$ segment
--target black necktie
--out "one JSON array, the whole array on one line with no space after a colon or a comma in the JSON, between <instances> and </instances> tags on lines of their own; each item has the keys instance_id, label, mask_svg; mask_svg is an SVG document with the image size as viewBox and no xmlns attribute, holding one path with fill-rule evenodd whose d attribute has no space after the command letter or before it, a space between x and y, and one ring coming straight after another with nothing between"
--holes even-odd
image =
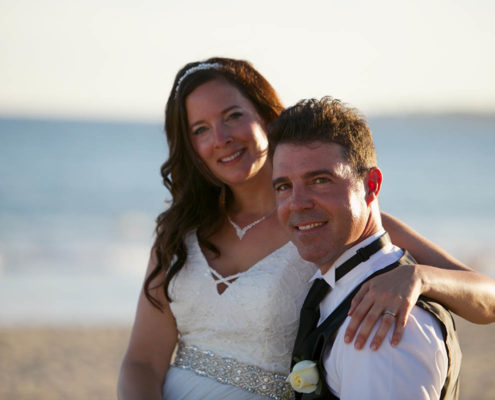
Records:
<instances>
[{"instance_id":1,"label":"black necktie","mask_svg":"<svg viewBox=\"0 0 495 400\"><path fill-rule=\"evenodd\" d=\"M309 291L307 296L301 309L299 327L295 342L296 346L310 334L317 326L320 315L319 304L330 290L330 285L323 279L315 279L314 283Z\"/></svg>"}]
</instances>

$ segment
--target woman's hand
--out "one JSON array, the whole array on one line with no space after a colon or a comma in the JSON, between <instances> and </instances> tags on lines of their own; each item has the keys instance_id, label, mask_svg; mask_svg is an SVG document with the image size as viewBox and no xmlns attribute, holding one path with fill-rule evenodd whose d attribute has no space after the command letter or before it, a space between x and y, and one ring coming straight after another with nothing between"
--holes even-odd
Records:
<instances>
[{"instance_id":1,"label":"woman's hand","mask_svg":"<svg viewBox=\"0 0 495 400\"><path fill-rule=\"evenodd\" d=\"M349 313L351 320L345 332L345 343L351 343L355 336L358 328L360 327L353 346L357 349L362 349L375 325L380 321L378 329L370 344L371 350L376 351L382 343L387 333L395 322L391 343L394 347L400 342L407 320L411 311L422 291L422 282L415 265L404 265L370 280L363 285L353 299Z\"/></svg>"}]
</instances>

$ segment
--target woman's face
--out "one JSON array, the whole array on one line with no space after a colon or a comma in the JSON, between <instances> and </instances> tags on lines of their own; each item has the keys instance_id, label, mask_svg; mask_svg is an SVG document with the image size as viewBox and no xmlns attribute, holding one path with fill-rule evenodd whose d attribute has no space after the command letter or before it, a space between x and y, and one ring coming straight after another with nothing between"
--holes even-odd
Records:
<instances>
[{"instance_id":1,"label":"woman's face","mask_svg":"<svg viewBox=\"0 0 495 400\"><path fill-rule=\"evenodd\" d=\"M187 96L185 101L188 121L189 133L194 150L217 179L230 186L243 183L256 176L266 163L268 143L265 124L250 101L242 95L238 89L223 79L217 79L205 83L199 86Z\"/></svg>"}]
</instances>

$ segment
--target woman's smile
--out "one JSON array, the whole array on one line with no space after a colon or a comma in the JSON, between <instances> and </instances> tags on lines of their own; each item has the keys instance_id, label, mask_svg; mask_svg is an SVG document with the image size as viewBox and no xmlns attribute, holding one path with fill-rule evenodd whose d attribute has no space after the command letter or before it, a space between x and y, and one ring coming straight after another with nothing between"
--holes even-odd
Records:
<instances>
[{"instance_id":1,"label":"woman's smile","mask_svg":"<svg viewBox=\"0 0 495 400\"><path fill-rule=\"evenodd\" d=\"M235 152L235 153L228 156L224 157L219 160L220 163L225 164L232 164L232 162L237 160L241 157L244 152L244 148L240 150Z\"/></svg>"},{"instance_id":2,"label":"woman's smile","mask_svg":"<svg viewBox=\"0 0 495 400\"><path fill-rule=\"evenodd\" d=\"M265 124L250 101L234 86L225 80L217 79L205 83L199 86L186 97L186 106L191 142L195 151L214 176L227 185L233 185L242 184L258 175L266 163L268 142L265 130Z\"/></svg>"}]
</instances>

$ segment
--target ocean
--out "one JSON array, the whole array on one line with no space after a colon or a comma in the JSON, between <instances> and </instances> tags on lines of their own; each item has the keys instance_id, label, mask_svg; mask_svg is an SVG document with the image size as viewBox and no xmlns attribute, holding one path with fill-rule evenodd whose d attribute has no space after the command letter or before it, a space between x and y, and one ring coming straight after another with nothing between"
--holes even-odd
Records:
<instances>
[{"instance_id":1,"label":"ocean","mask_svg":"<svg viewBox=\"0 0 495 400\"><path fill-rule=\"evenodd\" d=\"M160 123L141 123L0 118L0 326L19 325L129 325L132 321L153 238L154 220L165 207L169 195L162 184L159 169L167 155L165 136ZM401 219L467 264L495 278L495 257L491 252L493 246L492 229L495 225L495 190L493 172L495 141L495 116L451 115L412 115L369 118L384 179L380 200L382 209Z\"/></svg>"}]
</instances>

